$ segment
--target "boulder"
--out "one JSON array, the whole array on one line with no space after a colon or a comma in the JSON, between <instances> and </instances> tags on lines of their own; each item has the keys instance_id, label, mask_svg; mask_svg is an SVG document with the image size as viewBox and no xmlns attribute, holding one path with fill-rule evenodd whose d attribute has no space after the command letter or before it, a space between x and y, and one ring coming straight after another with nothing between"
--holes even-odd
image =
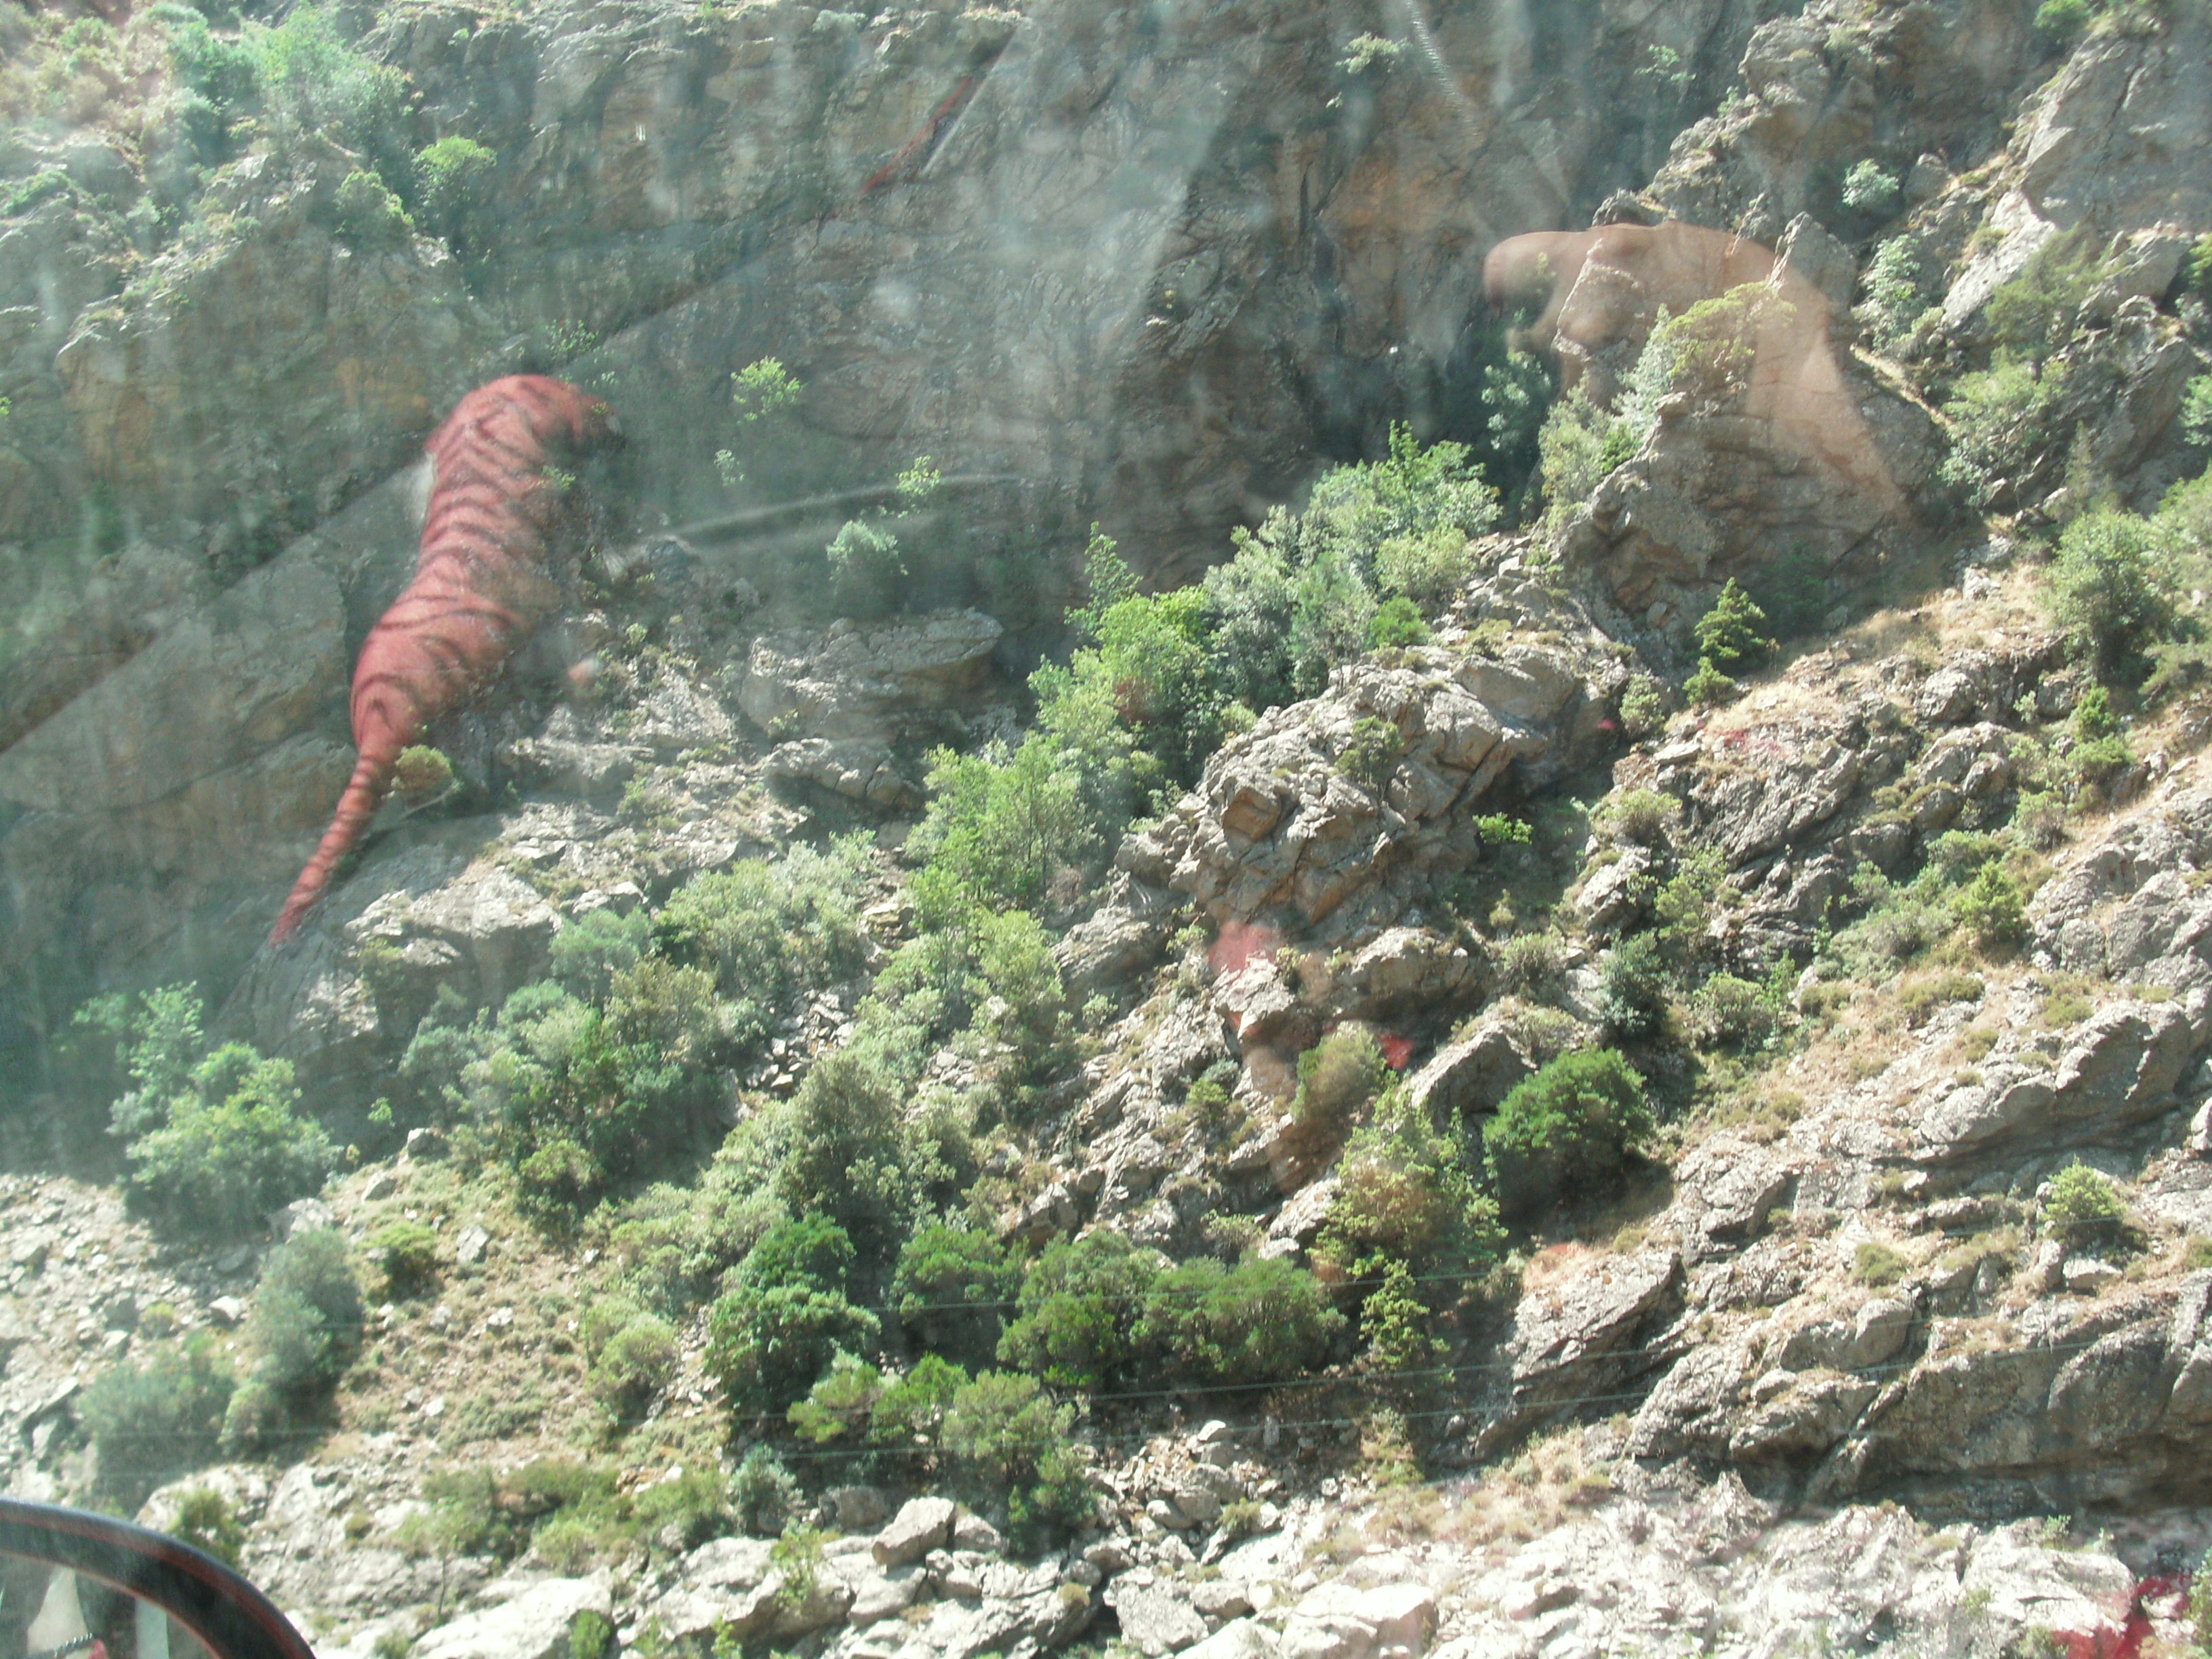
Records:
<instances>
[{"instance_id":1,"label":"boulder","mask_svg":"<svg viewBox=\"0 0 2212 1659\"><path fill-rule=\"evenodd\" d=\"M887 1567L906 1565L921 1559L933 1550L945 1547L950 1540L957 1506L950 1499L924 1497L908 1500L874 1540L872 1551L878 1564Z\"/></svg>"},{"instance_id":2,"label":"boulder","mask_svg":"<svg viewBox=\"0 0 2212 1659\"><path fill-rule=\"evenodd\" d=\"M779 737L880 739L902 732L936 732L960 701L985 686L1003 629L996 621L977 611L941 611L873 625L837 624L824 634L793 629L763 636L753 644L738 700L742 711L758 727Z\"/></svg>"},{"instance_id":3,"label":"boulder","mask_svg":"<svg viewBox=\"0 0 2212 1659\"><path fill-rule=\"evenodd\" d=\"M1439 1125L1494 1109L1519 1081L1535 1075L1535 1060L1523 1049L1510 1020L1486 1014L1473 1030L1438 1048L1407 1085L1407 1094Z\"/></svg>"},{"instance_id":4,"label":"boulder","mask_svg":"<svg viewBox=\"0 0 2212 1659\"><path fill-rule=\"evenodd\" d=\"M1255 1620L1247 1617L1233 1619L1206 1638L1184 1650L1188 1659L1279 1659L1281 1642L1273 1631Z\"/></svg>"},{"instance_id":5,"label":"boulder","mask_svg":"<svg viewBox=\"0 0 2212 1659\"><path fill-rule=\"evenodd\" d=\"M1206 1636L1206 1621L1194 1608L1185 1589L1174 1582L1140 1583L1125 1577L1115 1581L1105 1593L1106 1604L1115 1611L1122 1637L1151 1659L1190 1647Z\"/></svg>"},{"instance_id":6,"label":"boulder","mask_svg":"<svg viewBox=\"0 0 2212 1659\"><path fill-rule=\"evenodd\" d=\"M1418 1659L1425 1650L1435 1627L1438 1610L1434 1593L1419 1584L1392 1584L1358 1589L1340 1583L1321 1585L1301 1598L1285 1626L1279 1646L1280 1659Z\"/></svg>"},{"instance_id":7,"label":"boulder","mask_svg":"<svg viewBox=\"0 0 2212 1659\"><path fill-rule=\"evenodd\" d=\"M422 1635L411 1650L426 1659L570 1659L572 1630L578 1617L589 1612L606 1620L612 1613L611 1589L604 1576L586 1578L550 1578L520 1589L512 1598L490 1608L457 1619Z\"/></svg>"}]
</instances>

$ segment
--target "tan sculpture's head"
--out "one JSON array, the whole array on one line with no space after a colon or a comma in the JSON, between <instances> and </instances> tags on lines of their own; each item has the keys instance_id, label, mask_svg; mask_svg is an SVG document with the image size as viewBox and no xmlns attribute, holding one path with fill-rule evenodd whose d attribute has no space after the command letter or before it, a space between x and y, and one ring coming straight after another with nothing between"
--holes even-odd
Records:
<instances>
[{"instance_id":1,"label":"tan sculpture's head","mask_svg":"<svg viewBox=\"0 0 2212 1659\"><path fill-rule=\"evenodd\" d=\"M1611 403L1615 389L1606 349L1626 342L1639 347L1662 311L1678 319L1701 304L1760 284L1773 297L1749 308L1743 413L1763 418L1777 448L1826 462L1856 485L1874 489L1890 508L1902 504L1841 373L1830 337L1830 301L1769 247L1729 233L1672 221L1652 226L1620 223L1577 232L1538 232L1508 238L1490 250L1484 264L1486 297L1498 313L1534 312L1533 320L1508 335L1513 349L1550 351L1557 359L1563 392L1579 386L1601 406Z\"/></svg>"}]
</instances>

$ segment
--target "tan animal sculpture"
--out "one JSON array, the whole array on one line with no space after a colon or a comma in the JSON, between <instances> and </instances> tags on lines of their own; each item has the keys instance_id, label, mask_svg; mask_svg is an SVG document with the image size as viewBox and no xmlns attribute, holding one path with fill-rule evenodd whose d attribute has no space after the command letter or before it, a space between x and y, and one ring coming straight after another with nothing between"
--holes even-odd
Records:
<instances>
[{"instance_id":1,"label":"tan animal sculpture","mask_svg":"<svg viewBox=\"0 0 2212 1659\"><path fill-rule=\"evenodd\" d=\"M1607 348L1641 345L1662 307L1678 319L1698 304L1755 284L1766 290L1746 307L1742 343L1750 349L1740 411L1763 425L1768 442L1784 454L1821 461L1854 487L1871 490L1887 513L1901 511L1903 502L1841 371L1830 336L1830 301L1771 249L1729 233L1668 221L1657 225L1614 224L1578 232L1536 232L1511 237L1492 247L1484 264L1486 291L1495 310L1540 306L1535 319L1513 341L1519 347L1552 351L1559 362L1563 392L1580 385L1601 407L1609 404L1618 388Z\"/></svg>"}]
</instances>

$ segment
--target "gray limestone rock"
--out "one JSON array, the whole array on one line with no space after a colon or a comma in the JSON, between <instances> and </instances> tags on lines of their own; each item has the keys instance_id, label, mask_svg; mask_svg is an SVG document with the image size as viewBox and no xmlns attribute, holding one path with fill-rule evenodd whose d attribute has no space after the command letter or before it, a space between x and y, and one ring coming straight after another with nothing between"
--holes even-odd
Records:
<instances>
[{"instance_id":1,"label":"gray limestone rock","mask_svg":"<svg viewBox=\"0 0 2212 1659\"><path fill-rule=\"evenodd\" d=\"M605 1620L613 1610L609 1582L602 1576L580 1579L550 1578L519 1588L512 1598L483 1611L468 1614L431 1630L417 1639L415 1650L431 1659L563 1659L570 1651L570 1632L578 1616L589 1612Z\"/></svg>"},{"instance_id":2,"label":"gray limestone rock","mask_svg":"<svg viewBox=\"0 0 2212 1659\"><path fill-rule=\"evenodd\" d=\"M1206 1636L1206 1620L1195 1610L1185 1589L1173 1583L1139 1583L1127 1577L1116 1581L1106 1592L1105 1601L1116 1613L1123 1637L1151 1659L1188 1648Z\"/></svg>"},{"instance_id":3,"label":"gray limestone rock","mask_svg":"<svg viewBox=\"0 0 2212 1659\"><path fill-rule=\"evenodd\" d=\"M950 1499L927 1497L909 1499L875 1538L872 1551L878 1564L887 1567L906 1565L921 1559L932 1550L945 1547L951 1537L957 1508Z\"/></svg>"}]
</instances>

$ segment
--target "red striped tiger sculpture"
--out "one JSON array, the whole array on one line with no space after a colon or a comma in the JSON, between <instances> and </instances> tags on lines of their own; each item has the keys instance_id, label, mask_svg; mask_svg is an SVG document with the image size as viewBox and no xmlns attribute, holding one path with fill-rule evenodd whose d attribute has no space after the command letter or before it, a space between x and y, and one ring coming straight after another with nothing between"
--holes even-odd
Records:
<instances>
[{"instance_id":1,"label":"red striped tiger sculpture","mask_svg":"<svg viewBox=\"0 0 2212 1659\"><path fill-rule=\"evenodd\" d=\"M498 379L466 395L425 445L430 485L416 574L365 640L351 687L351 720L359 760L327 829L273 926L271 945L290 939L388 793L398 757L434 719L462 705L492 680L512 653L561 607L561 588L548 568L548 539L560 514L566 483L548 475L556 459L574 459L615 441L613 417L606 404L561 380L532 374Z\"/></svg>"}]
</instances>

